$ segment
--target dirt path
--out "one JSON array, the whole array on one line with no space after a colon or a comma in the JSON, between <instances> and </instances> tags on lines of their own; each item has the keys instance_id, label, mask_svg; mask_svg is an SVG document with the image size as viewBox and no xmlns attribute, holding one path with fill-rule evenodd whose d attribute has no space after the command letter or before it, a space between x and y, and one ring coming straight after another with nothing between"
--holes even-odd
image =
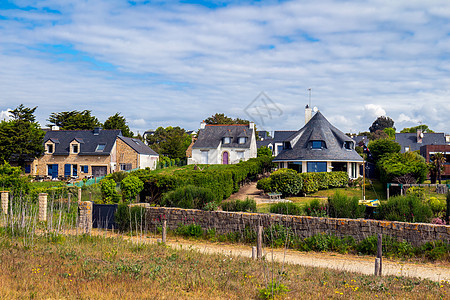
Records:
<instances>
[{"instance_id":1,"label":"dirt path","mask_svg":"<svg viewBox=\"0 0 450 300\"><path fill-rule=\"evenodd\" d=\"M313 267L327 268L342 271L346 271L360 273L370 275L374 274L374 257L350 255L345 255L328 252L324 253L312 252L303 252L292 250L274 249L264 248L263 253L267 260L271 261L273 256L274 261ZM383 275L388 275L412 277L437 281L445 281L450 282L450 264L445 262L437 263L425 263L405 262L390 260L383 258ZM235 245L220 243L214 243L196 240L190 240L179 238L169 238L166 244L176 249L193 249L205 254L214 254L218 253L230 256L251 258L251 246L241 245ZM154 243L158 242L156 238L123 237L127 239L131 239L134 242ZM93 234L112 236L113 234L109 232L93 230Z\"/></svg>"},{"instance_id":2,"label":"dirt path","mask_svg":"<svg viewBox=\"0 0 450 300\"><path fill-rule=\"evenodd\" d=\"M250 183L245 185L241 187L239 191L231 195L227 200L233 200L237 199L241 200L245 200L247 197L255 200L256 204L267 203L272 203L279 202L276 200L271 200L266 196L261 195L261 190L257 189L256 187L257 183L256 182L252 182Z\"/></svg>"}]
</instances>

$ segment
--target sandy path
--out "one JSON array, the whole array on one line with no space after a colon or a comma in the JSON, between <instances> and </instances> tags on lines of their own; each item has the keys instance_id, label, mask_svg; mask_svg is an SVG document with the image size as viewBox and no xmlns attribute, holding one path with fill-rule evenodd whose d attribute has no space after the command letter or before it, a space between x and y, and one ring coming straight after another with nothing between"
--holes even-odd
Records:
<instances>
[{"instance_id":1,"label":"sandy path","mask_svg":"<svg viewBox=\"0 0 450 300\"><path fill-rule=\"evenodd\" d=\"M273 256L274 261L313 267L327 268L342 271L346 271L360 273L370 275L374 274L374 257L350 255L350 254L345 255L329 252L322 253L316 252L302 252L293 250L289 250L264 248L263 252L267 260L271 261ZM395 261L383 258L383 275L388 275L412 277L437 281L445 281L450 282L450 264L445 262L433 263L422 263ZM251 258L251 246L226 244L222 243L213 243L205 241L195 240L190 240L179 238L169 238L166 244L176 249L193 249L205 254L214 254L218 253L230 256ZM127 239L132 239L133 242L157 243L157 238L133 238L122 236ZM94 229L93 234L112 236L112 232L98 231Z\"/></svg>"}]
</instances>

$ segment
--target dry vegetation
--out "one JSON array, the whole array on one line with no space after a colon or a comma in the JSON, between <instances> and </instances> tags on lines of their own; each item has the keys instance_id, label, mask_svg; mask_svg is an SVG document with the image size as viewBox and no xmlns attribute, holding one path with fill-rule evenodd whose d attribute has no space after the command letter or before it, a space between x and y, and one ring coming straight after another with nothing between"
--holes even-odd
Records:
<instances>
[{"instance_id":1,"label":"dry vegetation","mask_svg":"<svg viewBox=\"0 0 450 300\"><path fill-rule=\"evenodd\" d=\"M92 237L87 235L75 236L52 235L36 237L33 247L24 247L20 238L12 238L4 232L0 236L0 299L34 298L39 299L129 299L153 298L180 299L186 298L202 299L254 299L260 297L260 293L270 281L280 282L289 291L280 294L277 298L296 299L318 299L333 298L337 299L390 298L413 299L447 299L450 292L450 284L400 277L376 277L336 271L275 263L217 255L207 255L191 249L175 250L164 245L152 244L134 244L121 238Z\"/></svg>"}]
</instances>

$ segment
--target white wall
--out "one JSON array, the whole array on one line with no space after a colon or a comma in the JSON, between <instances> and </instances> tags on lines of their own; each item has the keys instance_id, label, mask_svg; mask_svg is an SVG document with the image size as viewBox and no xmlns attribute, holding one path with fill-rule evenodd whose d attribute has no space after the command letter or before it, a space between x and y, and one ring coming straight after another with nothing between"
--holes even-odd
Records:
<instances>
[{"instance_id":1,"label":"white wall","mask_svg":"<svg viewBox=\"0 0 450 300\"><path fill-rule=\"evenodd\" d=\"M140 154L139 155L139 166L137 166L141 169L144 169L148 167L152 170L156 169L156 166L159 159L159 156L154 155Z\"/></svg>"}]
</instances>

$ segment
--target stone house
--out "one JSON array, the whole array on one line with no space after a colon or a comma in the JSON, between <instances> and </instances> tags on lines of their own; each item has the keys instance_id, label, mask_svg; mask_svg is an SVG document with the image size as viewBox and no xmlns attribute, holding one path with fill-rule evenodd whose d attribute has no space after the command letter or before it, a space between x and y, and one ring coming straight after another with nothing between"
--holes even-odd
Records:
<instances>
[{"instance_id":1,"label":"stone house","mask_svg":"<svg viewBox=\"0 0 450 300\"><path fill-rule=\"evenodd\" d=\"M45 154L24 168L27 173L35 176L51 178L74 178L99 177L117 171L148 167L155 168L158 155L151 149L139 140L123 137L120 130L102 130L100 127L93 130L47 130L44 139Z\"/></svg>"},{"instance_id":2,"label":"stone house","mask_svg":"<svg viewBox=\"0 0 450 300\"><path fill-rule=\"evenodd\" d=\"M235 164L241 161L245 161L249 159L257 157L257 150L255 128L254 123L244 124L222 125L208 125L202 121L196 142L192 145L192 157L188 159L188 164Z\"/></svg>"}]
</instances>

